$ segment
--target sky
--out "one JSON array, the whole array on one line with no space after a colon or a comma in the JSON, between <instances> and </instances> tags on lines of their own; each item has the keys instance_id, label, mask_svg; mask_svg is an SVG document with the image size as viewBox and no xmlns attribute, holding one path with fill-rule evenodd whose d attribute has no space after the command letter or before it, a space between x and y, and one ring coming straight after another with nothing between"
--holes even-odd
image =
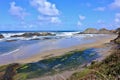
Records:
<instances>
[{"instance_id":1,"label":"sky","mask_svg":"<svg viewBox=\"0 0 120 80\"><path fill-rule=\"evenodd\" d=\"M36 31L43 30L74 30L81 31L87 28L98 28L96 29L106 28L112 30L110 29L115 29L119 27L120 27L120 0L2 0L0 3L0 31L8 31L12 30L18 31L25 30L38 30Z\"/></svg>"}]
</instances>

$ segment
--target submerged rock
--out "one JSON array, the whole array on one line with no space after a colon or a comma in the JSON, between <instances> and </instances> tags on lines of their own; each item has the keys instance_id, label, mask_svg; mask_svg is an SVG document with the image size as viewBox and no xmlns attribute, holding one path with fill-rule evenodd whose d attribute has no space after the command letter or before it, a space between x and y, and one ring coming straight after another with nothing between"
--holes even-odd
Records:
<instances>
[{"instance_id":1,"label":"submerged rock","mask_svg":"<svg viewBox=\"0 0 120 80\"><path fill-rule=\"evenodd\" d=\"M32 40L42 40L39 38L32 38L34 39L29 39Z\"/></svg>"},{"instance_id":2,"label":"submerged rock","mask_svg":"<svg viewBox=\"0 0 120 80\"><path fill-rule=\"evenodd\" d=\"M13 42L18 40L6 40L6 42Z\"/></svg>"}]
</instances>

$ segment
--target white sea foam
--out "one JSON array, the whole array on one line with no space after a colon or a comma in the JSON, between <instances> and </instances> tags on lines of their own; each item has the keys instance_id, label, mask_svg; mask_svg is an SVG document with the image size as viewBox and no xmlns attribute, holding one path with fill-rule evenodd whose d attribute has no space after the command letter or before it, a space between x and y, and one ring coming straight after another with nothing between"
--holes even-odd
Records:
<instances>
[{"instance_id":1,"label":"white sea foam","mask_svg":"<svg viewBox=\"0 0 120 80\"><path fill-rule=\"evenodd\" d=\"M77 34L81 32L51 32L52 34L56 34L56 36L51 36L53 37L49 36L40 36L26 37L12 37L10 36L17 35L21 35L25 33L23 32L21 33L2 33L2 35L6 38L0 39L0 41L13 40L28 40L37 39L35 38L43 39L47 37L50 38L50 37L53 38L51 37L55 38L59 38L66 37L67 38L75 36L81 38L87 37L88 38L89 37L102 36L105 34Z\"/></svg>"},{"instance_id":2,"label":"white sea foam","mask_svg":"<svg viewBox=\"0 0 120 80\"><path fill-rule=\"evenodd\" d=\"M12 51L11 52L5 53L1 55L0 56L5 56L16 52L20 50L21 49L17 49Z\"/></svg>"},{"instance_id":3,"label":"white sea foam","mask_svg":"<svg viewBox=\"0 0 120 80\"><path fill-rule=\"evenodd\" d=\"M2 34L5 38L9 38L14 35L22 35L24 33L2 33Z\"/></svg>"},{"instance_id":4,"label":"white sea foam","mask_svg":"<svg viewBox=\"0 0 120 80\"><path fill-rule=\"evenodd\" d=\"M56 36L72 36L80 32L63 32L61 33L56 33Z\"/></svg>"}]
</instances>

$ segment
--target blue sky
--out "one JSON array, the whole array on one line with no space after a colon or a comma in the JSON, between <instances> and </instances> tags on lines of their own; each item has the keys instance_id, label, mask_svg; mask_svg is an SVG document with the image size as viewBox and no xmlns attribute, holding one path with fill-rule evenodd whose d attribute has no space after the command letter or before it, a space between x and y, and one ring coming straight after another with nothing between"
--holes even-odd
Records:
<instances>
[{"instance_id":1,"label":"blue sky","mask_svg":"<svg viewBox=\"0 0 120 80\"><path fill-rule=\"evenodd\" d=\"M2 0L0 3L0 28L1 32L3 30L80 30L80 31L90 27L99 29L101 28L114 29L120 27L120 0Z\"/></svg>"}]
</instances>

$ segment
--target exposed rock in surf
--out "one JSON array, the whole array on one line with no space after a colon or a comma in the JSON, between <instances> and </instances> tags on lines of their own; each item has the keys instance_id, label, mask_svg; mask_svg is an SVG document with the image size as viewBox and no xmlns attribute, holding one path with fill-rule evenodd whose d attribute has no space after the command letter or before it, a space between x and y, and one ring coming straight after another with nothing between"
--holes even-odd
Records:
<instances>
[{"instance_id":1,"label":"exposed rock in surf","mask_svg":"<svg viewBox=\"0 0 120 80\"><path fill-rule=\"evenodd\" d=\"M48 32L43 32L42 34L41 32L41 36L54 36L56 35Z\"/></svg>"},{"instance_id":2,"label":"exposed rock in surf","mask_svg":"<svg viewBox=\"0 0 120 80\"><path fill-rule=\"evenodd\" d=\"M1 34L0 33L0 38L4 38L5 37Z\"/></svg>"},{"instance_id":3,"label":"exposed rock in surf","mask_svg":"<svg viewBox=\"0 0 120 80\"><path fill-rule=\"evenodd\" d=\"M14 35L10 37L27 37L40 36L52 36L56 35L51 33L45 32L40 33L36 32L31 33L33 32L29 33L25 33L21 35Z\"/></svg>"}]
</instances>

